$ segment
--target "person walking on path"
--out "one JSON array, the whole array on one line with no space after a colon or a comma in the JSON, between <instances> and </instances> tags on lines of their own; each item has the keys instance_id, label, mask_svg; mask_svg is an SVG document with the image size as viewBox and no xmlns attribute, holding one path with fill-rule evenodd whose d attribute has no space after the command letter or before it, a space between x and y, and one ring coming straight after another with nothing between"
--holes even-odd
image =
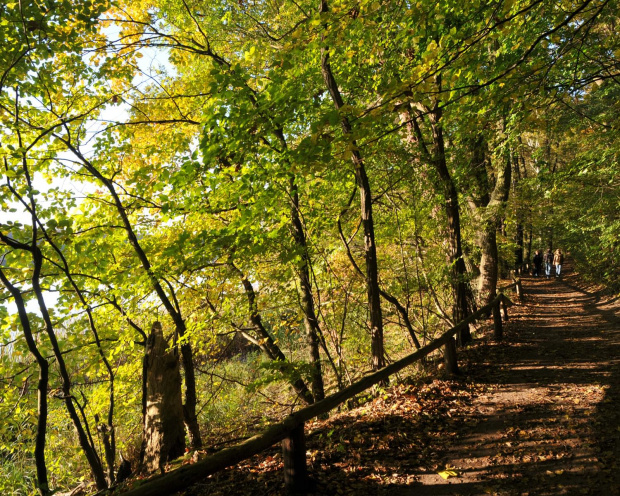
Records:
<instances>
[{"instance_id":1,"label":"person walking on path","mask_svg":"<svg viewBox=\"0 0 620 496\"><path fill-rule=\"evenodd\" d=\"M554 257L552 252L550 248L548 248L543 258L545 266L545 272L547 279L549 279L551 275L551 269Z\"/></svg>"},{"instance_id":2,"label":"person walking on path","mask_svg":"<svg viewBox=\"0 0 620 496\"><path fill-rule=\"evenodd\" d=\"M539 250L536 250L533 258L533 262L534 268L533 273L534 277L538 277L541 275L542 271L543 257Z\"/></svg>"},{"instance_id":3,"label":"person walking on path","mask_svg":"<svg viewBox=\"0 0 620 496\"><path fill-rule=\"evenodd\" d=\"M557 249L555 253L555 255L553 259L553 263L555 266L556 271L555 273L555 277L558 278L560 277L563 261L563 254L561 250L562 249Z\"/></svg>"}]
</instances>

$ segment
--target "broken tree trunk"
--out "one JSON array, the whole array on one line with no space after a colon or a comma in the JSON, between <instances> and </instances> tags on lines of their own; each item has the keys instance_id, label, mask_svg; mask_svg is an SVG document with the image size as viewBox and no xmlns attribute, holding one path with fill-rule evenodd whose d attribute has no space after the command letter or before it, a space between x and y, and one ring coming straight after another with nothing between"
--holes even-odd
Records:
<instances>
[{"instance_id":1,"label":"broken tree trunk","mask_svg":"<svg viewBox=\"0 0 620 496\"><path fill-rule=\"evenodd\" d=\"M144 432L145 446L144 467L149 472L161 470L167 462L183 455L185 450L185 436L181 386L181 379L178 352L176 348L168 349L168 344L163 335L162 327L159 322L154 322L147 344L144 369L146 376L146 410L144 420Z\"/></svg>"}]
</instances>

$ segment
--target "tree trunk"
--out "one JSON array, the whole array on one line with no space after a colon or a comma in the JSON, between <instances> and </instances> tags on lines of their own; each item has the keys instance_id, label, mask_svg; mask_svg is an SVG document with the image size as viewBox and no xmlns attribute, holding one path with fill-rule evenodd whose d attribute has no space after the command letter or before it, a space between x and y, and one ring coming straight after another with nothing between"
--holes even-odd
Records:
<instances>
[{"instance_id":1,"label":"tree trunk","mask_svg":"<svg viewBox=\"0 0 620 496\"><path fill-rule=\"evenodd\" d=\"M489 303L496 295L498 275L498 256L496 224L488 220L483 223L480 229L479 244L482 253L480 265L479 292L481 305L483 306Z\"/></svg>"},{"instance_id":2,"label":"tree trunk","mask_svg":"<svg viewBox=\"0 0 620 496\"><path fill-rule=\"evenodd\" d=\"M160 322L154 322L147 344L145 360L147 395L147 400L144 424L144 437L146 441L144 462L147 472L159 470L163 472L166 463L184 454L185 450L185 436L180 367L177 349L168 350L168 344L163 335L162 328Z\"/></svg>"},{"instance_id":3,"label":"tree trunk","mask_svg":"<svg viewBox=\"0 0 620 496\"><path fill-rule=\"evenodd\" d=\"M148 390L147 392L148 360L148 356L146 352L148 341L148 336L144 342L144 347L145 351L143 359L142 368L141 395L141 405L142 423L143 429L146 422L147 402ZM145 457L147 440L145 436L143 435L140 449L138 471L142 471L144 467L144 459Z\"/></svg>"},{"instance_id":4,"label":"tree trunk","mask_svg":"<svg viewBox=\"0 0 620 496\"><path fill-rule=\"evenodd\" d=\"M526 251L525 257L529 266L531 267L530 262L531 264L532 256L532 245L533 237L531 219L530 222L528 226L527 238Z\"/></svg>"},{"instance_id":5,"label":"tree trunk","mask_svg":"<svg viewBox=\"0 0 620 496\"><path fill-rule=\"evenodd\" d=\"M299 214L299 195L294 176L290 178L291 208L291 220L296 247L301 251L301 260L297 268L300 286L300 294L301 304L304 315L304 323L312 367L311 384L314 402L324 399L324 385L321 367L319 347L321 332L315 310L310 274L310 260L306 238Z\"/></svg>"},{"instance_id":6,"label":"tree trunk","mask_svg":"<svg viewBox=\"0 0 620 496\"><path fill-rule=\"evenodd\" d=\"M351 157L355 170L355 175L360 194L361 217L364 234L364 242L366 269L366 280L367 296L370 312L371 344L372 366L373 370L378 370L385 365L384 359L383 326L378 277L378 265L375 240L371 190L364 162L354 139L351 145ZM340 110L345 105L330 65L328 48L324 45L321 50L321 67L323 78L336 109ZM340 121L344 135L350 135L352 131L349 119L343 114ZM327 0L321 0L320 7L320 12L325 13L329 11Z\"/></svg>"},{"instance_id":7,"label":"tree trunk","mask_svg":"<svg viewBox=\"0 0 620 496\"><path fill-rule=\"evenodd\" d=\"M27 345L30 352L35 358L39 369L39 373L37 391L37 427L35 439L35 448L34 452L37 480L36 484L38 491L41 496L46 496L50 494L45 457L46 431L47 426L48 408L47 400L49 377L49 363L42 355L38 349L34 340L32 330L24 301L20 290L10 283L0 268L0 279L11 294L15 302Z\"/></svg>"},{"instance_id":8,"label":"tree trunk","mask_svg":"<svg viewBox=\"0 0 620 496\"><path fill-rule=\"evenodd\" d=\"M115 477L114 473L116 453L115 448L115 433L114 428L111 424L99 423L99 417L96 413L94 417L97 424L97 429L101 437L104 449L104 454L107 466L107 477L109 485L114 485L115 481Z\"/></svg>"},{"instance_id":9,"label":"tree trunk","mask_svg":"<svg viewBox=\"0 0 620 496\"><path fill-rule=\"evenodd\" d=\"M318 321L314 305L314 300L312 292L312 283L310 274L311 262L305 230L301 221L299 192L295 175L291 174L289 181L289 190L291 205L291 224L294 242L301 254L301 258L297 268L300 287L299 291L301 307L304 314L304 322L311 364L313 368L311 375L311 384L314 401L320 401L325 397L323 377L320 358L320 346L322 346L325 354L334 371L339 387L341 386L341 376L331 356ZM276 134L284 150L289 149L282 129L277 129ZM287 157L283 157L287 164L293 169Z\"/></svg>"},{"instance_id":10,"label":"tree trunk","mask_svg":"<svg viewBox=\"0 0 620 496\"><path fill-rule=\"evenodd\" d=\"M466 318L468 314L467 300L466 271L461 242L460 209L456 187L448 169L446 160L442 124L442 109L437 105L429 114L434 144L433 163L441 182L445 203L444 208L447 219L448 233L448 239L450 250L449 256L452 269L452 283L454 294L454 302L453 317L455 324ZM457 336L457 345L462 346L471 340L469 325L463 327Z\"/></svg>"},{"instance_id":11,"label":"tree trunk","mask_svg":"<svg viewBox=\"0 0 620 496\"><path fill-rule=\"evenodd\" d=\"M495 297L499 272L499 260L497 242L497 232L500 220L501 209L508 198L511 175L510 159L500 160L495 172L495 182L493 183L489 176L489 170L492 166L488 158L487 148L483 136L479 135L473 145L471 169L472 185L472 208L480 223L478 243L481 252L480 273L478 284L479 301L482 306L488 304Z\"/></svg>"},{"instance_id":12,"label":"tree trunk","mask_svg":"<svg viewBox=\"0 0 620 496\"><path fill-rule=\"evenodd\" d=\"M291 495L299 495L307 493L308 486L306 460L306 445L305 440L304 423L292 430L288 436L282 440L282 454L284 469L285 488L287 493Z\"/></svg>"},{"instance_id":13,"label":"tree trunk","mask_svg":"<svg viewBox=\"0 0 620 496\"><path fill-rule=\"evenodd\" d=\"M515 242L516 246L515 251L515 269L518 274L522 273L524 266L524 218L522 206L517 205L516 218L516 223ZM507 151L507 158L511 160L513 169L512 173L513 185L513 192L516 193L518 184L521 179L521 172L518 155Z\"/></svg>"},{"instance_id":14,"label":"tree trunk","mask_svg":"<svg viewBox=\"0 0 620 496\"><path fill-rule=\"evenodd\" d=\"M524 265L524 230L523 225L520 219L517 220L515 238L516 236L515 261L515 268L518 274L522 272Z\"/></svg>"},{"instance_id":15,"label":"tree trunk","mask_svg":"<svg viewBox=\"0 0 620 496\"><path fill-rule=\"evenodd\" d=\"M466 281L466 267L461 244L460 209L457 191L447 166L442 126L440 122L442 115L442 111L438 104L432 110L420 104L412 104L406 113L408 125L409 140L416 143L423 157L435 170L439 179L439 188L444 199L444 210L447 220L447 224L451 277L450 283L452 287L454 302L452 316L455 323L462 321L468 314L467 296L469 292ZM433 139L433 147L432 154L426 145L414 108L418 108L422 113L428 115ZM471 340L469 325L465 325L460 330L457 336L457 343L462 346Z\"/></svg>"}]
</instances>

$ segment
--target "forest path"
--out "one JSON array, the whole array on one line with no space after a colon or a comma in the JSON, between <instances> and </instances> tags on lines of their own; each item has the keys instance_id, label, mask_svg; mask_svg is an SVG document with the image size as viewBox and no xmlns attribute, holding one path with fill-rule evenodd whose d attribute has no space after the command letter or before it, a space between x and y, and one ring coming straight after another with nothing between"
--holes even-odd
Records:
<instances>
[{"instance_id":1,"label":"forest path","mask_svg":"<svg viewBox=\"0 0 620 496\"><path fill-rule=\"evenodd\" d=\"M601 297L568 269L561 279L524 278L525 302L510 308L502 343L492 342L489 322L482 327L486 329L467 350L458 351L462 375L452 380L430 380L424 384L392 387L379 397L353 410L307 425L308 462L313 494L320 495L524 495L620 495L620 336L620 300ZM213 476L183 493L187 495L282 495L282 462L278 449L270 451ZM446 480L439 474L447 469L454 472Z\"/></svg>"},{"instance_id":2,"label":"forest path","mask_svg":"<svg viewBox=\"0 0 620 496\"><path fill-rule=\"evenodd\" d=\"M620 495L620 480L617 461L620 454L620 306L617 300L604 299L581 283L576 274L570 272L560 279L528 278L524 280L525 303L514 308L506 329L506 340L500 344L489 343L470 369L469 375L475 382L490 385L489 390L472 400L474 411L462 416L463 428L455 432L455 440L443 457L447 464L455 467L460 476L445 480L435 473L421 475L418 484L400 494L433 495L470 495L479 494L534 495L585 494Z\"/></svg>"}]
</instances>

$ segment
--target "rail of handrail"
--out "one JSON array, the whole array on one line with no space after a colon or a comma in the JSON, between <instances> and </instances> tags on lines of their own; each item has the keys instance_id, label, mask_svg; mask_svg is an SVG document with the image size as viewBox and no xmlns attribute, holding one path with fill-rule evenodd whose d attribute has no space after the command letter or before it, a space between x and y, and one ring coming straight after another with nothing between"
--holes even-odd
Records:
<instances>
[{"instance_id":1,"label":"rail of handrail","mask_svg":"<svg viewBox=\"0 0 620 496\"><path fill-rule=\"evenodd\" d=\"M278 423L271 425L262 432L234 446L223 449L193 464L183 466L165 474L161 474L137 483L133 488L123 493L123 496L155 496L174 493L188 487L210 475L253 456L281 441L283 452L285 486L290 493L302 493L307 485L306 476L306 458L304 428L304 423L313 418L324 414L351 398L384 381L392 375L428 355L442 346L447 346L444 354L448 370L454 372L458 370L454 337L463 327L492 313L494 325L494 340L501 340L503 332L501 314L503 309L504 320L508 320L507 307L508 299L502 291L515 287L518 299L522 299L522 288L520 279L516 279L512 284L498 289L497 296L488 304L478 310L428 344L416 351L318 402L294 412Z\"/></svg>"}]
</instances>

